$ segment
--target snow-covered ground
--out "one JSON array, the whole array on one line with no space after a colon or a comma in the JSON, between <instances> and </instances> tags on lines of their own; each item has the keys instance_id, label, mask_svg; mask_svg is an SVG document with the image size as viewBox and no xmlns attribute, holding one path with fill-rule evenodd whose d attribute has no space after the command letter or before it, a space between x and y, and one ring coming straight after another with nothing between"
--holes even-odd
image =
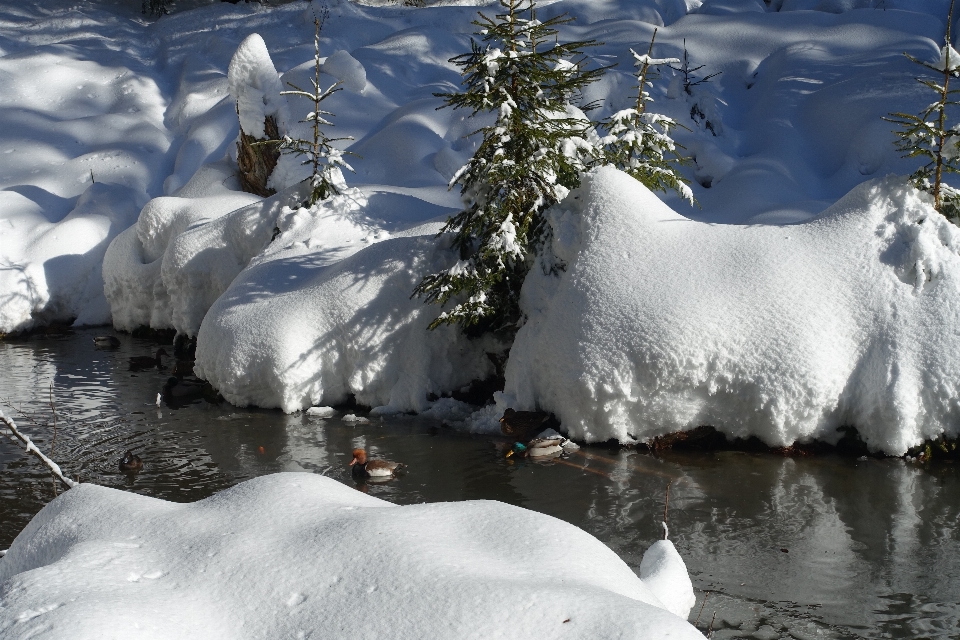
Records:
<instances>
[{"instance_id":1,"label":"snow-covered ground","mask_svg":"<svg viewBox=\"0 0 960 640\"><path fill-rule=\"evenodd\" d=\"M914 162L899 158L885 113L917 112L932 100L914 80L917 69L901 53L935 60L949 0L561 0L539 3L541 19L566 12L577 19L560 36L602 41L588 51L590 64L619 64L583 95L596 120L630 105L634 83L630 48L643 49L658 27L656 56L683 58L684 46L698 75L721 74L687 93L672 70L655 82L653 108L690 128L676 135L695 161L686 171L702 209L667 196L662 203L608 172L592 177L578 202L564 203L554 217L571 269L558 279L529 281L524 302L530 319L507 366L508 386L498 405L553 410L573 434L591 440L637 440L707 422L731 435L756 435L773 445L817 437L831 441L838 425L855 425L873 448L894 454L944 432L955 436L960 345L949 318L956 317L958 264L955 231L886 174L910 174ZM432 240L441 222L460 205L445 184L475 149L478 122L447 108L433 93L457 90L461 77L449 58L468 50L476 10L494 11L489 2L436 2L425 8L331 0L321 39L325 81L343 80L344 88L323 104L335 114L332 135L354 137L347 193L308 211L291 207L304 169L285 156L273 178L281 193L266 200L239 192L233 164L238 120L227 69L241 42L258 33L282 82L310 86L314 21L322 3L248 4L181 2L173 14L151 23L139 17L134 3L24 0L0 10L0 333L55 320L175 329L198 338L197 371L233 402L294 410L343 400L350 394L382 411L427 410L429 394L444 395L494 371L487 353L506 346L424 328L438 311L408 297L416 281L452 259ZM288 96L290 128L308 112L307 101ZM261 50L241 65L264 88ZM495 426L492 410L470 422L475 429ZM598 184L630 197L609 197Z\"/></svg>"},{"instance_id":2,"label":"snow-covered ground","mask_svg":"<svg viewBox=\"0 0 960 640\"><path fill-rule=\"evenodd\" d=\"M238 640L246 638L561 638L703 639L702 635L685 620L696 600L686 568L670 541L658 541L645 552L638 576L606 546L580 529L551 517L491 500L395 506L325 477L304 473L283 473L253 479L194 504L178 504L84 483L48 505L26 526L0 564L0 634L5 638L201 638Z\"/></svg>"}]
</instances>

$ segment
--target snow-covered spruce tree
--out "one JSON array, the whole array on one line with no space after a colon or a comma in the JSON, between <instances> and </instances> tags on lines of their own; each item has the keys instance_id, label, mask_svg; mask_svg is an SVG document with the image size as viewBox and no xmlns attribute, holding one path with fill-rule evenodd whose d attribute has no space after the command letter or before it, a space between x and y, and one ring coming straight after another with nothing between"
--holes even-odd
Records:
<instances>
[{"instance_id":1,"label":"snow-covered spruce tree","mask_svg":"<svg viewBox=\"0 0 960 640\"><path fill-rule=\"evenodd\" d=\"M651 56L657 32L655 28L647 53L642 56L631 49L637 69L637 96L635 106L615 113L601 123L601 127L608 133L600 140L604 147L603 162L614 166L631 175L651 190L665 192L673 190L690 203L694 203L693 193L678 169L686 161L677 150L679 146L671 137L671 131L680 125L670 117L648 111L647 105L653 101L646 88L652 86L649 73L658 66L680 62L676 58L656 59Z\"/></svg>"},{"instance_id":2,"label":"snow-covered spruce tree","mask_svg":"<svg viewBox=\"0 0 960 640\"><path fill-rule=\"evenodd\" d=\"M557 27L573 20L565 14L542 22L536 19L534 0L499 0L504 12L490 18L483 14L475 22L483 43L472 41L472 51L450 59L462 69L464 91L439 95L449 107L496 113L496 122L477 131L483 139L471 160L456 173L449 186L460 185L465 209L449 220L441 232L461 258L451 269L425 276L413 293L437 304L455 303L430 325L457 324L466 329L511 334L520 323L519 294L543 228L543 211L563 198L579 181L580 173L599 153L594 143L586 141L593 132L592 124L569 103L590 83L598 79L604 69L584 70L582 49L595 43L581 41L559 44Z\"/></svg>"},{"instance_id":3,"label":"snow-covered spruce tree","mask_svg":"<svg viewBox=\"0 0 960 640\"><path fill-rule=\"evenodd\" d=\"M313 91L307 91L291 83L292 91L283 91L280 95L293 95L309 99L313 104L313 110L301 122L311 124L312 139L293 138L288 135L284 137L280 145L281 152L287 152L306 157L302 164L312 166L312 172L310 178L311 192L307 206L312 205L333 195L338 195L346 186L341 167L353 171L343 158L344 152L334 147L332 143L343 140L352 140L352 137L328 138L320 126L334 126L325 117L334 115L320 108L321 103L331 95L340 90L342 82L338 81L326 89L321 89L320 80L321 62L319 42L319 35L329 11L324 4L322 16L314 19L315 29L315 75L311 80Z\"/></svg>"},{"instance_id":4,"label":"snow-covered spruce tree","mask_svg":"<svg viewBox=\"0 0 960 640\"><path fill-rule=\"evenodd\" d=\"M900 130L894 132L898 138L896 148L909 158L918 157L926 160L925 164L916 170L909 178L913 186L932 195L936 210L955 223L960 225L960 191L944 183L944 173L960 174L960 125L947 126L947 110L960 104L955 98L960 90L950 88L950 78L960 77L960 54L951 45L951 26L955 0L951 0L947 21L944 45L941 49L939 60L933 64L924 62L906 53L908 59L935 74L934 78L917 78L918 82L936 93L937 99L918 115L896 112L884 119L900 126Z\"/></svg>"}]
</instances>

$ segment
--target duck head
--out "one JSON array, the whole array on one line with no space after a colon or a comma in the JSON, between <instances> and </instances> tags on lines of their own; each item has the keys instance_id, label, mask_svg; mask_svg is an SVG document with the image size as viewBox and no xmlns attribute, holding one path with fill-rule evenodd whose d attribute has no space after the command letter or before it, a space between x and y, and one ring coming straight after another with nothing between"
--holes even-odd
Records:
<instances>
[{"instance_id":1,"label":"duck head","mask_svg":"<svg viewBox=\"0 0 960 640\"><path fill-rule=\"evenodd\" d=\"M360 465L362 467L366 464L367 460L365 450L361 449L354 449L352 453L353 454L353 458L349 466L353 467L352 466L356 464Z\"/></svg>"}]
</instances>

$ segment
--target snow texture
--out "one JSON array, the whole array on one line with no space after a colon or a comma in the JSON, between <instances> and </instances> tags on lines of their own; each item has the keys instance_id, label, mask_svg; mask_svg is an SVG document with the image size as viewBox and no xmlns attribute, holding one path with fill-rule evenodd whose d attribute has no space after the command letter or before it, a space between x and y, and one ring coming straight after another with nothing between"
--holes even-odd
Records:
<instances>
[{"instance_id":1,"label":"snow texture","mask_svg":"<svg viewBox=\"0 0 960 640\"><path fill-rule=\"evenodd\" d=\"M305 137L306 100L275 100L288 81L308 88L313 72L313 7L300 2L271 6L180 0L175 13L153 22L141 20L138 3L22 0L0 6L0 334L57 321L169 328L198 337L198 369L232 402L296 410L343 400L350 394L383 412L432 410L442 420L461 421L463 406L426 401L493 373L486 353L507 347L422 328L439 312L407 297L422 275L457 264L432 235L463 203L445 186L476 150L474 131L489 123L446 108L433 93L453 91L462 80L450 58L468 50L476 10L495 11L487 0L442 0L417 10L386 0L334 3L321 36L324 87L340 79L346 87L323 103L334 115L339 148L352 150L349 194L309 212L298 209L301 159L282 157L272 180L282 193L268 200L240 192L235 173L238 99L257 134L267 113L279 114L294 136ZM561 0L539 6L540 20L568 11L577 21L561 29L560 41L595 37L604 43L587 49L586 65L619 63L585 91L582 104L598 103L589 116L599 120L635 105L634 58L659 26L653 58L682 58L685 41L691 64L720 75L685 92L680 77L668 69L650 88L649 112L684 124L673 136L694 158L686 174L701 210L668 193L661 203L608 175L601 180L637 197L629 204L615 193L564 208L611 220L611 242L627 253L613 269L591 234L608 236L590 217L557 225L554 243L570 267L557 282L534 277L525 296L532 318L509 362L510 385L496 406L462 421L468 430L496 429L494 413L511 403L555 409L573 436L629 441L709 422L733 435L754 434L775 445L817 437L836 439L838 425L854 425L875 449L898 453L921 439L956 431L953 234L914 194L879 176L914 172L916 161L899 157L886 113L918 113L930 100L905 52L934 66L941 56L948 0ZM654 296L638 307L652 324L641 327L620 312L639 302L627 292L627 273L635 290ZM690 298L696 280L716 283L704 302ZM664 234L636 210L675 221ZM595 342L547 344L548 334L571 341L580 331ZM573 323L574 307L587 314Z\"/></svg>"},{"instance_id":2,"label":"snow texture","mask_svg":"<svg viewBox=\"0 0 960 640\"><path fill-rule=\"evenodd\" d=\"M247 37L240 45L230 63L227 74L230 94L236 105L241 129L248 135L258 139L265 138L264 122L267 116L274 116L281 132L285 130L288 119L288 110L285 97L280 94L283 88L263 38L255 33Z\"/></svg>"},{"instance_id":3,"label":"snow texture","mask_svg":"<svg viewBox=\"0 0 960 640\"><path fill-rule=\"evenodd\" d=\"M659 542L644 556L643 566L653 566L647 579L638 578L609 548L577 527L538 513L488 500L395 506L325 477L302 473L284 473L252 479L195 504L178 504L89 484L71 489L46 506L19 535L0 564L0 635L9 640L71 637L77 640L114 637L118 629L133 629L137 638L199 638L241 640L249 638L346 637L414 639L449 638L562 638L703 639L699 631L671 611L683 612L693 595L683 563L669 542Z\"/></svg>"},{"instance_id":4,"label":"snow texture","mask_svg":"<svg viewBox=\"0 0 960 640\"><path fill-rule=\"evenodd\" d=\"M348 51L340 50L325 59L321 67L321 71L334 77L348 90L353 92L362 93L367 83L365 70L362 64L352 57Z\"/></svg>"},{"instance_id":5,"label":"snow texture","mask_svg":"<svg viewBox=\"0 0 960 640\"><path fill-rule=\"evenodd\" d=\"M709 424L734 437L757 436L772 447L817 439L835 443L842 435L837 427L856 426L869 448L899 455L926 439L960 433L960 335L954 321L960 309L960 231L933 210L927 198L895 177L864 183L812 221L795 225L744 226L703 224L678 215L630 177L610 168L593 172L582 189L551 213L554 254L568 265L559 278L535 269L524 285L522 305L529 319L517 336L507 364L504 403L519 409L541 408L555 413L572 436L598 442L612 437L630 442Z\"/></svg>"},{"instance_id":6,"label":"snow texture","mask_svg":"<svg viewBox=\"0 0 960 640\"><path fill-rule=\"evenodd\" d=\"M379 192L369 198L356 189L308 208L284 209L277 224L281 233L239 276L211 308L199 330L195 372L217 388L232 404L279 407L288 413L321 404L338 404L354 393L357 401L385 412L424 411L429 407L426 395L448 393L492 373L492 367L483 350L500 350L491 340L468 340L451 327L427 331L434 316L422 302L409 296L421 272L450 262L449 252L437 249L434 237L441 224L433 223L391 233L388 222L369 217L371 200L387 197ZM405 207L424 208L420 200L393 197L388 199L393 217Z\"/></svg>"}]
</instances>

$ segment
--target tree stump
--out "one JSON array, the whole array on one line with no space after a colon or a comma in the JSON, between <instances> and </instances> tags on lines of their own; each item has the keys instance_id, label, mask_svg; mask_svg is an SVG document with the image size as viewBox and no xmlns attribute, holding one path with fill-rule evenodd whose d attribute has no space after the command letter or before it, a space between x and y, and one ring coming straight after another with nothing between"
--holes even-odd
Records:
<instances>
[{"instance_id":1,"label":"tree stump","mask_svg":"<svg viewBox=\"0 0 960 640\"><path fill-rule=\"evenodd\" d=\"M265 119L264 124L265 138L261 139L248 135L241 129L238 144L238 163L240 183L243 190L263 197L267 197L276 193L274 189L269 188L267 184L280 156L279 143L263 143L280 139L277 123L274 116L268 115Z\"/></svg>"}]
</instances>

